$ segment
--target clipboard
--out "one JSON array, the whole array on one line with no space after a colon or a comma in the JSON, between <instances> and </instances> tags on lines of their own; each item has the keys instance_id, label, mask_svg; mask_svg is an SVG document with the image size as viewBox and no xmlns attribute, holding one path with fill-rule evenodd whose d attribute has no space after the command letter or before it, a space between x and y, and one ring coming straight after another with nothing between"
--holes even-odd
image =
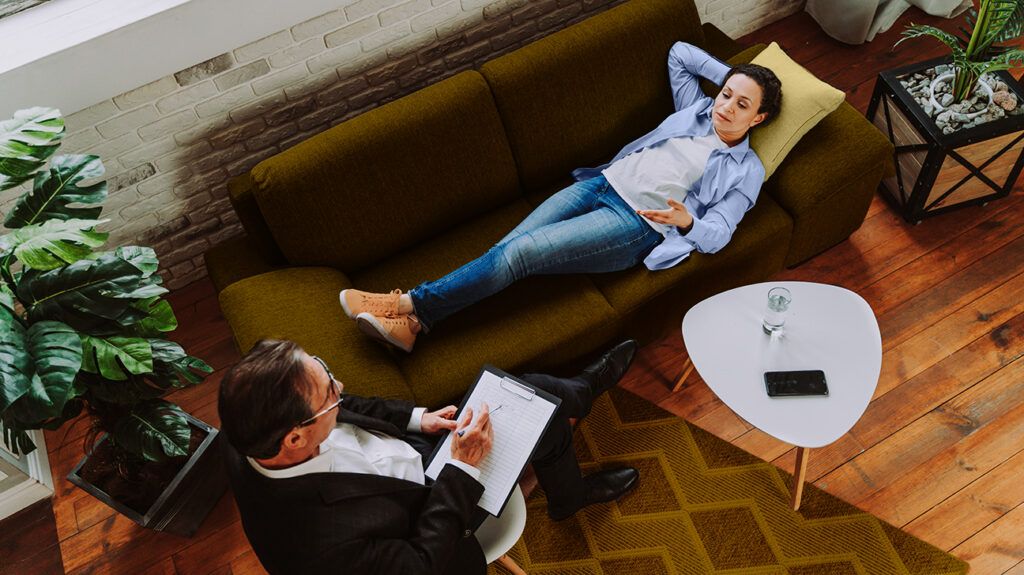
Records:
<instances>
[{"instance_id":1,"label":"clipboard","mask_svg":"<svg viewBox=\"0 0 1024 575\"><path fill-rule=\"evenodd\" d=\"M456 414L456 421L460 418L470 400L485 377L489 380L494 377L500 378L498 385L501 391L509 394L510 400L523 409L531 409L537 411L549 409L548 405L532 402L542 402L550 405L550 412L542 422L533 426L531 432L539 431L525 456L521 461L517 460L512 464L515 472L511 486L501 494L487 493L486 489L491 489L486 472L482 468L481 482L485 485L485 495L481 499L495 500L500 497L501 504L496 513L491 509L478 505L493 516L500 516L509 500L520 476L533 457L540 439L548 429L561 402L561 399L489 364L485 364L481 369L476 379L464 396ZM450 448L450 434L454 432L449 431L438 441L425 466L425 472L429 471L439 453ZM495 430L495 447L499 447L499 425L495 423L502 414L498 411L492 420ZM491 453L483 463L486 467L489 459L495 455L493 447ZM505 472L509 469L506 463Z\"/></svg>"}]
</instances>

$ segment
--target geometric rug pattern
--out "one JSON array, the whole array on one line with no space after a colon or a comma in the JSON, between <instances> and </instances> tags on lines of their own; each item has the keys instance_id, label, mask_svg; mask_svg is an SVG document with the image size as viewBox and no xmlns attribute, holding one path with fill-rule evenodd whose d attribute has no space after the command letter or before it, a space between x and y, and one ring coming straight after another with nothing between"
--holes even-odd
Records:
<instances>
[{"instance_id":1,"label":"geometric rug pattern","mask_svg":"<svg viewBox=\"0 0 1024 575\"><path fill-rule=\"evenodd\" d=\"M603 468L627 465L640 469L639 487L617 502L589 506L572 518L556 523L548 520L543 490L537 487L527 501L528 519L523 536L509 554L530 575L660 575L664 574L793 575L939 575L968 573L966 563L811 485L806 485L800 511L789 508L790 475L742 450L624 390L614 388L595 402L591 414L577 426L575 445L584 474ZM504 574L504 569L491 565L491 575Z\"/></svg>"}]
</instances>

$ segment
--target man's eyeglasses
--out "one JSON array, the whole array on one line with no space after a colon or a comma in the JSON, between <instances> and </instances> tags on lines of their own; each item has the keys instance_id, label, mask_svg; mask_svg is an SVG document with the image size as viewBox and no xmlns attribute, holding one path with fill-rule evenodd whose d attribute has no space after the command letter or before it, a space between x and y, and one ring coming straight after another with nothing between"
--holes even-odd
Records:
<instances>
[{"instance_id":1,"label":"man's eyeglasses","mask_svg":"<svg viewBox=\"0 0 1024 575\"><path fill-rule=\"evenodd\" d=\"M323 415L339 406L343 401L341 384L337 381L324 361L320 358L316 356L311 356L316 362L320 364L328 376L333 387L337 400L321 410L309 418L298 424L299 428L310 424Z\"/></svg>"}]
</instances>

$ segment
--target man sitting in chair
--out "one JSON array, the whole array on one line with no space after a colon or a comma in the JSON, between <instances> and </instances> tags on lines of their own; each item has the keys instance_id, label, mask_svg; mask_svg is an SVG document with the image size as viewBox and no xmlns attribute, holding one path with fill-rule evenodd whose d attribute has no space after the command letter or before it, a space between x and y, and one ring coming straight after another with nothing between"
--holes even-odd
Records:
<instances>
[{"instance_id":1,"label":"man sitting in chair","mask_svg":"<svg viewBox=\"0 0 1024 575\"><path fill-rule=\"evenodd\" d=\"M477 467L490 453L493 433L486 404L475 417L468 407L460 422L454 421L455 405L429 412L406 401L366 398L344 393L344 384L334 378L324 361L306 353L294 342L263 340L226 374L220 386L219 407L228 472L247 537L265 568L272 573L315 573L324 570L349 574L485 574L485 556L472 533L485 515L475 506L483 492ZM637 345L631 340L618 345L570 380L541 374L524 375L522 379L562 400L531 461L548 500L548 513L553 520L566 519L588 504L616 500L635 486L639 472L631 468L605 470L583 477L575 456L569 419L585 417L595 397L617 384L630 365ZM452 459L432 483L424 474L424 461L443 431L465 431L452 435Z\"/></svg>"}]
</instances>

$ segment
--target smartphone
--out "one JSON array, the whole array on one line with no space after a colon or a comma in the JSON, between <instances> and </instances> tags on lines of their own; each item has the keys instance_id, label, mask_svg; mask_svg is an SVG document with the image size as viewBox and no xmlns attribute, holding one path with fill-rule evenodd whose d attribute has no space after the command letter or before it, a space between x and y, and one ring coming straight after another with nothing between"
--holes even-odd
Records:
<instances>
[{"instance_id":1,"label":"smartphone","mask_svg":"<svg viewBox=\"0 0 1024 575\"><path fill-rule=\"evenodd\" d=\"M806 396L827 396L829 392L824 372L820 370L804 370L802 371L781 371L765 372L764 376L767 393L770 397Z\"/></svg>"}]
</instances>

